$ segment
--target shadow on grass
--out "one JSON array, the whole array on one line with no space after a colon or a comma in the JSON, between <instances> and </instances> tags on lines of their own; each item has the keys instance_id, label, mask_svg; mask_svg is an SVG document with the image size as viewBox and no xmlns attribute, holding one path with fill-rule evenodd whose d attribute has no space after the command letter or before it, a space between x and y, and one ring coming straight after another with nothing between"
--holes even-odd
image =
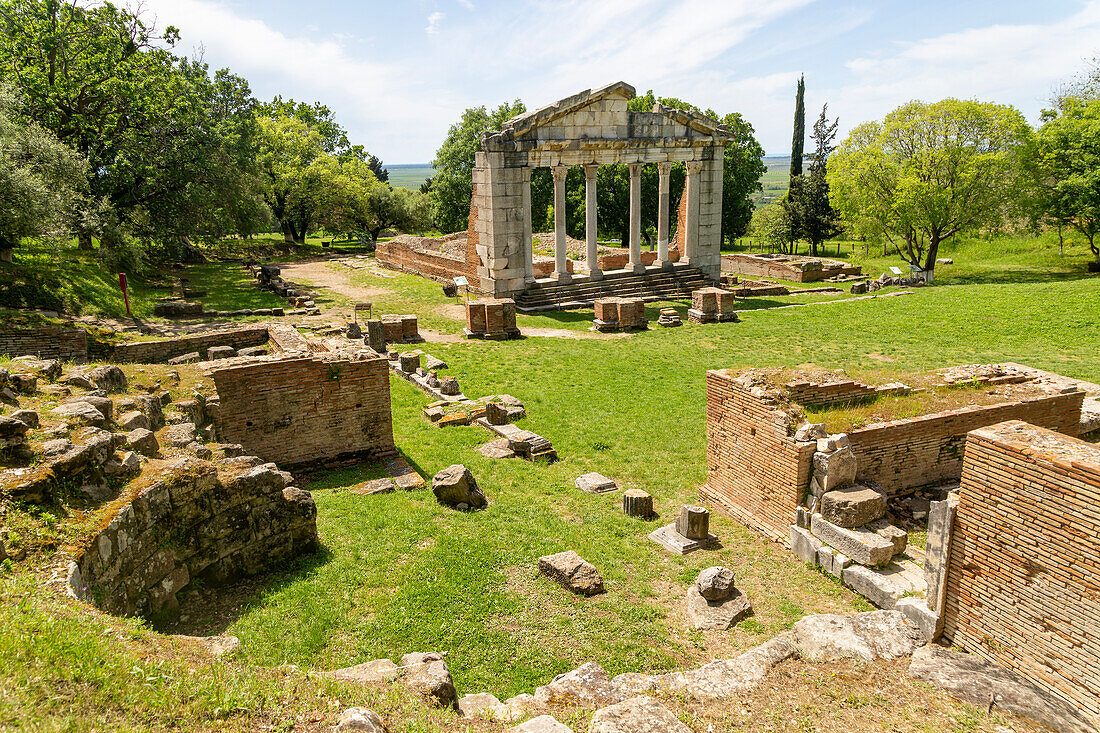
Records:
<instances>
[{"instance_id":1,"label":"shadow on grass","mask_svg":"<svg viewBox=\"0 0 1100 733\"><path fill-rule=\"evenodd\" d=\"M180 606L177 613L169 617L150 620L150 626L160 633L202 636L220 635L240 618L262 604L265 595L278 592L332 561L335 553L319 542L316 552L274 562L263 572L224 585L212 586L196 581L179 593Z\"/></svg>"},{"instance_id":2,"label":"shadow on grass","mask_svg":"<svg viewBox=\"0 0 1100 733\"><path fill-rule=\"evenodd\" d=\"M940 286L985 285L996 284L1020 284L1062 281L1076 281L1092 278L1100 282L1100 274L1086 272L1087 263L1080 262L1081 271L1061 272L1022 271L1011 270L987 271L965 274L938 277L934 284Z\"/></svg>"}]
</instances>

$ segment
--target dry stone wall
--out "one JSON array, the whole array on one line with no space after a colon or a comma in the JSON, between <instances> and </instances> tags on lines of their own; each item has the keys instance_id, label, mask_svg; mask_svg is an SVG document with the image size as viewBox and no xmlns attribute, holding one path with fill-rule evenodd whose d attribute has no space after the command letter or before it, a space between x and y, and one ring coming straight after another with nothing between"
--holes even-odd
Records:
<instances>
[{"instance_id":1,"label":"dry stone wall","mask_svg":"<svg viewBox=\"0 0 1100 733\"><path fill-rule=\"evenodd\" d=\"M272 562L316 550L316 509L310 494L288 485L289 476L270 465L251 467L244 464L220 472L212 463L186 458L166 468L156 481L137 491L132 500L122 505L69 568L69 585L74 594L116 614L146 616L177 607L176 594L197 580L216 585L263 569Z\"/></svg>"},{"instance_id":2,"label":"dry stone wall","mask_svg":"<svg viewBox=\"0 0 1100 733\"><path fill-rule=\"evenodd\" d=\"M59 327L43 327L34 329L4 330L0 332L0 355L16 356L33 355L41 359L56 359L62 361L84 362L88 360L87 333L82 329L74 329Z\"/></svg>"},{"instance_id":3,"label":"dry stone wall","mask_svg":"<svg viewBox=\"0 0 1100 733\"><path fill-rule=\"evenodd\" d=\"M211 367L218 398L207 404L220 441L242 445L247 452L287 467L355 457L381 457L395 453L392 430L388 368L385 358L368 351L353 354L320 354L308 357L270 358Z\"/></svg>"},{"instance_id":4,"label":"dry stone wall","mask_svg":"<svg viewBox=\"0 0 1100 733\"><path fill-rule=\"evenodd\" d=\"M1100 447L1019 421L1012 421L973 431L967 437L959 503L952 534L942 634L958 646L1010 668L1100 721L1100 511Z\"/></svg>"},{"instance_id":5,"label":"dry stone wall","mask_svg":"<svg viewBox=\"0 0 1100 733\"><path fill-rule=\"evenodd\" d=\"M268 343L268 326L256 326L187 336L182 336L163 340L122 343L115 345L111 358L114 362L163 363L172 358L193 352L197 352L204 355L208 348L219 346L230 346L237 349Z\"/></svg>"}]
</instances>

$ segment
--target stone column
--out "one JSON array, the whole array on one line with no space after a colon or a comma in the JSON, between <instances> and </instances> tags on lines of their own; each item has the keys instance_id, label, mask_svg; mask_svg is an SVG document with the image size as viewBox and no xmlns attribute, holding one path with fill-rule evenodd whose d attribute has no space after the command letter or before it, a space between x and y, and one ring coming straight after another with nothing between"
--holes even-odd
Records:
<instances>
[{"instance_id":1,"label":"stone column","mask_svg":"<svg viewBox=\"0 0 1100 733\"><path fill-rule=\"evenodd\" d=\"M524 270L524 281L529 283L534 281L532 230L531 203L531 168L523 168L522 173L522 203L523 233L521 246L523 254Z\"/></svg>"},{"instance_id":2,"label":"stone column","mask_svg":"<svg viewBox=\"0 0 1100 733\"><path fill-rule=\"evenodd\" d=\"M696 249L699 231L699 204L700 174L703 163L702 161L687 161L685 164L687 169L685 195L687 199L684 225L685 229L685 251L683 255L683 261L690 263L697 254Z\"/></svg>"},{"instance_id":3,"label":"stone column","mask_svg":"<svg viewBox=\"0 0 1100 733\"><path fill-rule=\"evenodd\" d=\"M566 195L565 186L568 167L558 165L551 168L554 184L555 251L555 269L554 278L560 283L568 283L572 280L567 269L566 226Z\"/></svg>"},{"instance_id":4,"label":"stone column","mask_svg":"<svg viewBox=\"0 0 1100 733\"><path fill-rule=\"evenodd\" d=\"M658 251L657 264L663 269L671 269L672 265L668 256L670 188L670 178L671 162L658 162L659 180L659 204L657 242Z\"/></svg>"},{"instance_id":5,"label":"stone column","mask_svg":"<svg viewBox=\"0 0 1100 733\"><path fill-rule=\"evenodd\" d=\"M641 177L642 163L630 163L629 168L630 179L629 190L629 223L630 231L628 269L637 274L644 273L645 268L641 260Z\"/></svg>"},{"instance_id":6,"label":"stone column","mask_svg":"<svg viewBox=\"0 0 1100 733\"><path fill-rule=\"evenodd\" d=\"M585 165L586 187L586 197L585 201L586 213L586 256L591 280L595 281L603 279L603 274L598 265L597 230L597 174L599 166L595 164Z\"/></svg>"}]
</instances>

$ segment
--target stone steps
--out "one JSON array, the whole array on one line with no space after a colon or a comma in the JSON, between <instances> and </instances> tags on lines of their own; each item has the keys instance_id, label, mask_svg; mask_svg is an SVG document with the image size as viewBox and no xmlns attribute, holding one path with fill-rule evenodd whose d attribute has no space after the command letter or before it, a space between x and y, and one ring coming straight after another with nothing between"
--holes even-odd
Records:
<instances>
[{"instance_id":1,"label":"stone steps","mask_svg":"<svg viewBox=\"0 0 1100 733\"><path fill-rule=\"evenodd\" d=\"M680 298L690 298L692 291L714 284L700 270L684 265L677 265L671 271L654 268L643 274L635 274L624 271L605 273L604 279L597 281L584 280L567 284L536 282L515 299L517 310L525 313L592 306L596 299L607 297L636 297L648 302Z\"/></svg>"}]
</instances>

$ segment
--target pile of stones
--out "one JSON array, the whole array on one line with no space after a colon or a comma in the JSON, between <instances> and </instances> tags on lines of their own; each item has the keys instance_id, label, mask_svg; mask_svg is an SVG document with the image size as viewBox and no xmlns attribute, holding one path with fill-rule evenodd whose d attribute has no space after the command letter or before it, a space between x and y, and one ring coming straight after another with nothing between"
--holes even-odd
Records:
<instances>
[{"instance_id":1,"label":"pile of stones","mask_svg":"<svg viewBox=\"0 0 1100 733\"><path fill-rule=\"evenodd\" d=\"M278 295L288 300L295 310L286 311L286 315L318 315L322 312L316 305L313 295L305 290L302 286L281 279L281 270L277 265L269 264L252 264L248 265L249 270L256 279L257 285L260 289L273 291ZM217 312L218 317L242 315L283 315L283 313L263 313L264 308L254 311L243 311ZM274 311L284 309L270 309Z\"/></svg>"},{"instance_id":2,"label":"pile of stones","mask_svg":"<svg viewBox=\"0 0 1100 733\"><path fill-rule=\"evenodd\" d=\"M664 327L677 327L682 325L682 321L678 311L674 308L661 308L657 323L658 325Z\"/></svg>"}]
</instances>

